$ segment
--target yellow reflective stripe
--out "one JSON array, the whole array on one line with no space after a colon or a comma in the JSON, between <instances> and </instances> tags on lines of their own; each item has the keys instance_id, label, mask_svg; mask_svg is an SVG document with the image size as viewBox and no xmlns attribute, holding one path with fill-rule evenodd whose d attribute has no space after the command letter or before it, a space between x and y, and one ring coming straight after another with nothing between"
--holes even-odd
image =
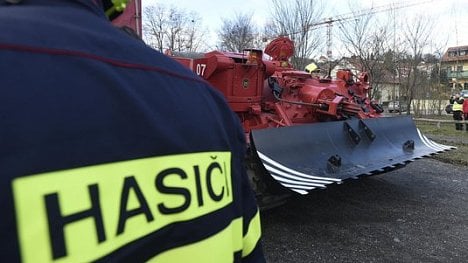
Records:
<instances>
[{"instance_id":1,"label":"yellow reflective stripe","mask_svg":"<svg viewBox=\"0 0 468 263\"><path fill-rule=\"evenodd\" d=\"M244 237L243 240L242 257L248 256L255 248L259 240L260 240L261 234L260 214L258 210L256 214L252 219L249 224L249 227L247 233Z\"/></svg>"},{"instance_id":2,"label":"yellow reflective stripe","mask_svg":"<svg viewBox=\"0 0 468 263\"><path fill-rule=\"evenodd\" d=\"M192 244L179 247L166 251L149 260L148 262L167 263L189 262L194 263L198 262L203 263L221 263L228 262L230 263L234 261L234 252L242 250L242 218L236 218L223 230L210 237Z\"/></svg>"},{"instance_id":3,"label":"yellow reflective stripe","mask_svg":"<svg viewBox=\"0 0 468 263\"><path fill-rule=\"evenodd\" d=\"M212 263L233 262L234 253L242 250L242 257L248 256L255 248L261 236L260 215L258 210L256 214L251 220L249 224L249 228L246 235L242 237L243 229L243 218L235 218L225 229L206 239L198 241L196 243L175 248L164 252L151 259L147 262L167 263L182 262L189 262Z\"/></svg>"},{"instance_id":4,"label":"yellow reflective stripe","mask_svg":"<svg viewBox=\"0 0 468 263\"><path fill-rule=\"evenodd\" d=\"M13 182L13 192L17 222L18 236L23 262L90 262L106 255L138 239L154 232L174 222L188 221L216 211L230 204L233 200L231 172L231 152L204 152L167 156L155 157L105 164L15 178Z\"/></svg>"},{"instance_id":5,"label":"yellow reflective stripe","mask_svg":"<svg viewBox=\"0 0 468 263\"><path fill-rule=\"evenodd\" d=\"M462 105L464 105L456 102L454 102L452 110L455 111L462 111Z\"/></svg>"},{"instance_id":6,"label":"yellow reflective stripe","mask_svg":"<svg viewBox=\"0 0 468 263\"><path fill-rule=\"evenodd\" d=\"M305 71L310 72L308 73L312 72L317 69L317 67L315 63L310 63L312 64L309 64L305 67Z\"/></svg>"}]
</instances>

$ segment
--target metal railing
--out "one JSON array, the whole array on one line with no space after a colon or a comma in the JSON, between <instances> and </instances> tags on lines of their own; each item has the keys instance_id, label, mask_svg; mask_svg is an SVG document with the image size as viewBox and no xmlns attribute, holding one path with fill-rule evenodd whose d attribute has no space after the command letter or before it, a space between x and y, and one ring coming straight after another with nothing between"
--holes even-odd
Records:
<instances>
[{"instance_id":1,"label":"metal railing","mask_svg":"<svg viewBox=\"0 0 468 263\"><path fill-rule=\"evenodd\" d=\"M468 71L451 71L447 73L447 77L450 78L468 78Z\"/></svg>"}]
</instances>

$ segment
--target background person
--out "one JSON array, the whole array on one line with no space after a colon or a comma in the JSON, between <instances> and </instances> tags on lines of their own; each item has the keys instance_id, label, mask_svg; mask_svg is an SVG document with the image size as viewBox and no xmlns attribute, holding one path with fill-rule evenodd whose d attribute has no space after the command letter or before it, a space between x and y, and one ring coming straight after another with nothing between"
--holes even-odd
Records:
<instances>
[{"instance_id":1,"label":"background person","mask_svg":"<svg viewBox=\"0 0 468 263\"><path fill-rule=\"evenodd\" d=\"M259 212L244 169L245 137L236 115L231 111L223 97L203 80L177 62L149 48L145 44L112 25L106 18L100 0L38 0L10 1L0 0L0 69L2 81L1 111L0 172L0 262L50 262L54 261L81 262L143 262L153 260L157 262L264 262L260 240Z\"/></svg>"},{"instance_id":2,"label":"background person","mask_svg":"<svg viewBox=\"0 0 468 263\"><path fill-rule=\"evenodd\" d=\"M320 73L321 71L319 67L314 63L310 63L305 67L305 71L309 73L310 73L312 78L320 78Z\"/></svg>"},{"instance_id":3,"label":"background person","mask_svg":"<svg viewBox=\"0 0 468 263\"><path fill-rule=\"evenodd\" d=\"M463 119L463 104L464 100L458 93L451 97L450 99L450 103L453 104L453 120L458 121L462 121ZM455 123L455 126L456 130L463 130L463 124L461 123Z\"/></svg>"},{"instance_id":4,"label":"background person","mask_svg":"<svg viewBox=\"0 0 468 263\"><path fill-rule=\"evenodd\" d=\"M465 130L468 131L468 94L464 94L464 98L463 105L462 109L464 117L463 119L465 120Z\"/></svg>"}]
</instances>

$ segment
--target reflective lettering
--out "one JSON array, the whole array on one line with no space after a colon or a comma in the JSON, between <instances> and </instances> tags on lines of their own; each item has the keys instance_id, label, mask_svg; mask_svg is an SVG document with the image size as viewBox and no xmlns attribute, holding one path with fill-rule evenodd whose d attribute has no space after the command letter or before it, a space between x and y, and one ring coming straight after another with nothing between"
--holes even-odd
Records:
<instances>
[{"instance_id":1,"label":"reflective lettering","mask_svg":"<svg viewBox=\"0 0 468 263\"><path fill-rule=\"evenodd\" d=\"M214 162L212 163L211 163L207 170L206 175L207 179L206 184L207 182L207 189L210 196L214 201L219 201L223 198L224 190L224 186L223 186L220 194L218 196L214 191L212 181L213 170L216 169L218 169L222 175L223 172L219 163L215 162Z\"/></svg>"},{"instance_id":2,"label":"reflective lettering","mask_svg":"<svg viewBox=\"0 0 468 263\"><path fill-rule=\"evenodd\" d=\"M154 220L154 218L149 208L148 204L143 195L141 190L138 185L134 177L126 177L124 181L120 202L120 208L117 235L124 233L125 224L128 218L139 215L140 214L144 214L148 223ZM137 208L131 210L127 210L129 194L132 189L136 197L140 206Z\"/></svg>"},{"instance_id":3,"label":"reflective lettering","mask_svg":"<svg viewBox=\"0 0 468 263\"><path fill-rule=\"evenodd\" d=\"M198 204L199 207L203 206L203 198L201 181L199 167L197 164L196 166L192 167L194 168L195 180L196 184L196 188Z\"/></svg>"},{"instance_id":4,"label":"reflective lettering","mask_svg":"<svg viewBox=\"0 0 468 263\"><path fill-rule=\"evenodd\" d=\"M126 246L171 225L196 219L224 208L233 202L232 189L231 152L200 152L166 156L158 156L51 172L15 178L12 183L18 237L22 262L94 262L118 250L126 253Z\"/></svg>"},{"instance_id":5,"label":"reflective lettering","mask_svg":"<svg viewBox=\"0 0 468 263\"><path fill-rule=\"evenodd\" d=\"M91 202L91 209L86 210L65 216L63 216L60 207L57 193L49 194L44 196L47 214L49 234L50 236L53 260L67 255L67 249L65 243L64 229L66 225L89 217L94 219L97 238L99 243L104 242L106 238L99 200L99 190L97 184L87 186Z\"/></svg>"},{"instance_id":6,"label":"reflective lettering","mask_svg":"<svg viewBox=\"0 0 468 263\"><path fill-rule=\"evenodd\" d=\"M174 175L172 176L178 175L180 178L185 179L187 178L187 174L181 169L177 168L171 168L161 171L156 177L156 182L155 182L157 190L162 193L169 194L174 194L183 196L185 200L181 206L172 208L165 206L163 202L159 203L158 206L159 211L163 214L171 214L178 213L185 210L189 207L191 200L191 196L189 190L185 188L179 187L174 187L164 185L164 180L167 176Z\"/></svg>"}]
</instances>

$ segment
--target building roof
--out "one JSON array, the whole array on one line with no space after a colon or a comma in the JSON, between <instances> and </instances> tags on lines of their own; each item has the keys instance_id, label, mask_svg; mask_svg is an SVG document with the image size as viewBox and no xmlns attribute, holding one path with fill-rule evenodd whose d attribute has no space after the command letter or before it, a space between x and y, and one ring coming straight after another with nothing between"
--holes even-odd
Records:
<instances>
[{"instance_id":1,"label":"building roof","mask_svg":"<svg viewBox=\"0 0 468 263\"><path fill-rule=\"evenodd\" d=\"M442 58L442 62L449 62L464 61L468 61L468 45L464 45L466 46L449 47Z\"/></svg>"}]
</instances>

